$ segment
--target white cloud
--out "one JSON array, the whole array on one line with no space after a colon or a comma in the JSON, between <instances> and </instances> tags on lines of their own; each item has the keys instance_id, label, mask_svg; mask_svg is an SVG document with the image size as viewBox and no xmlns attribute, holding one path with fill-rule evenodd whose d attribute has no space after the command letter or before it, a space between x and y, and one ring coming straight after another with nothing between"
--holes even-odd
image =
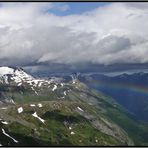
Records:
<instances>
[{"instance_id":1,"label":"white cloud","mask_svg":"<svg viewBox=\"0 0 148 148\"><path fill-rule=\"evenodd\" d=\"M147 53L148 55L148 32L147 28L148 24L148 4L136 4L132 5L124 3L115 3L101 7L89 12L78 15L57 16L54 14L50 13L50 9L65 11L71 8L67 5L56 5L53 3L3 3L0 7L0 60L1 64L13 64L17 65L35 63L48 63L52 62L65 64L83 62L81 63L89 62L101 64L124 63L144 63L148 62Z\"/></svg>"}]
</instances>

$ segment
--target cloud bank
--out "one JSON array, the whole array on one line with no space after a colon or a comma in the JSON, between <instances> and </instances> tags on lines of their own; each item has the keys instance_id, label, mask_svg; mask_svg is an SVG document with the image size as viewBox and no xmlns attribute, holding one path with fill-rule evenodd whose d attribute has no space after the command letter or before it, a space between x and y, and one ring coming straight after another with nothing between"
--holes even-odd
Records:
<instances>
[{"instance_id":1,"label":"cloud bank","mask_svg":"<svg viewBox=\"0 0 148 148\"><path fill-rule=\"evenodd\" d=\"M84 13L75 15L58 16L51 12L50 10L54 9L58 11L71 11L67 4L61 6L54 3L2 3L0 6L0 65L19 65L17 66L25 65L27 66L32 65L56 63L63 64L67 64L90 63L107 65L119 63L123 64L126 63L148 63L148 28L147 30L148 22L148 3L136 3L132 4L128 3L112 3Z\"/></svg>"}]
</instances>

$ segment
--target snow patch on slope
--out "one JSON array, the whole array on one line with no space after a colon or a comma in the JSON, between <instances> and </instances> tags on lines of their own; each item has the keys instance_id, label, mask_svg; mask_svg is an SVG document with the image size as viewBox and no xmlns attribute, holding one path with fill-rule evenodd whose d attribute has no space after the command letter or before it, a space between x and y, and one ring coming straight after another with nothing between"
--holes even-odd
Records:
<instances>
[{"instance_id":1,"label":"snow patch on slope","mask_svg":"<svg viewBox=\"0 0 148 148\"><path fill-rule=\"evenodd\" d=\"M39 117L36 112L31 115L34 116L36 118L38 118L43 124L45 121L45 120Z\"/></svg>"},{"instance_id":2,"label":"snow patch on slope","mask_svg":"<svg viewBox=\"0 0 148 148\"><path fill-rule=\"evenodd\" d=\"M42 106L41 102L40 104L39 102L38 107L41 108Z\"/></svg>"},{"instance_id":3,"label":"snow patch on slope","mask_svg":"<svg viewBox=\"0 0 148 148\"><path fill-rule=\"evenodd\" d=\"M1 121L1 123L7 125L9 123L6 121Z\"/></svg>"},{"instance_id":4,"label":"snow patch on slope","mask_svg":"<svg viewBox=\"0 0 148 148\"><path fill-rule=\"evenodd\" d=\"M51 90L54 91L57 89L57 85L54 85L53 89Z\"/></svg>"},{"instance_id":5,"label":"snow patch on slope","mask_svg":"<svg viewBox=\"0 0 148 148\"><path fill-rule=\"evenodd\" d=\"M13 74L14 73L14 69L13 68L5 67L0 67L0 76L8 74Z\"/></svg>"},{"instance_id":6,"label":"snow patch on slope","mask_svg":"<svg viewBox=\"0 0 148 148\"><path fill-rule=\"evenodd\" d=\"M37 105L33 104L30 104L31 107L35 107Z\"/></svg>"},{"instance_id":7,"label":"snow patch on slope","mask_svg":"<svg viewBox=\"0 0 148 148\"><path fill-rule=\"evenodd\" d=\"M18 143L18 141L16 140L8 134L7 134L3 128L2 129L3 134L10 138L16 143Z\"/></svg>"},{"instance_id":8,"label":"snow patch on slope","mask_svg":"<svg viewBox=\"0 0 148 148\"><path fill-rule=\"evenodd\" d=\"M23 112L23 108L21 107L18 108L18 113L22 113Z\"/></svg>"},{"instance_id":9,"label":"snow patch on slope","mask_svg":"<svg viewBox=\"0 0 148 148\"><path fill-rule=\"evenodd\" d=\"M84 112L84 110L79 107L77 107L78 110L82 112Z\"/></svg>"}]
</instances>

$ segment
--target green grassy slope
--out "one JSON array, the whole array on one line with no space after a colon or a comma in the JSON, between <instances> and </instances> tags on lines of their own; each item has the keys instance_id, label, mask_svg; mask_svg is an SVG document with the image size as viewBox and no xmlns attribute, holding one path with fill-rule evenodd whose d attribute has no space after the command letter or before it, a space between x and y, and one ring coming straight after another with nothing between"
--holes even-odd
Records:
<instances>
[{"instance_id":1,"label":"green grassy slope","mask_svg":"<svg viewBox=\"0 0 148 148\"><path fill-rule=\"evenodd\" d=\"M19 141L19 143L16 143L9 139L10 140L1 140L5 137L1 132L1 136L0 141L2 145L21 145L25 146L29 145L29 146L33 145L38 146L38 145L43 146L48 146L52 145L56 146L61 145L65 146L80 145L84 146L89 145L87 146L108 145L121 145L123 144L116 139L111 136L105 134L93 127L89 121L79 114L75 110L78 105L80 106L82 105L81 104L67 101L61 101L57 103L56 101L45 101L47 102L42 102L43 107L41 108L37 107L30 107L29 104L25 104L22 106L24 110L20 115L17 111L17 108L21 106L19 105L10 107L2 113L1 112L1 117L3 114L3 119L8 121L9 125L1 125L1 128L4 128L11 136ZM45 124L36 118L35 119L32 115L34 112L38 112L37 113L41 118L45 120ZM75 132L72 136L71 132ZM71 127L73 129L68 129ZM83 103L82 106L84 106L84 104Z\"/></svg>"},{"instance_id":2,"label":"green grassy slope","mask_svg":"<svg viewBox=\"0 0 148 148\"><path fill-rule=\"evenodd\" d=\"M3 91L7 97L13 98L16 103L15 105L6 105L7 109L5 110L0 110L0 118L9 122L8 125L1 124L1 129L3 128L11 135L17 139L19 143L14 142L7 137L0 130L0 143L3 145L26 145L31 146L35 145L46 146L54 145L73 146L94 146L99 145L103 146L106 145L110 146L117 145L148 145L148 124L138 121L113 99L99 92L94 91L89 89L85 84L78 82L74 83L76 84L69 83L63 86L59 86L54 92L49 89L45 88L41 88L42 90L38 90L38 95L29 89L19 88L18 87L14 88L9 86L2 87ZM36 111L40 118L45 119L45 124L36 118L31 115ZM18 115L17 108L22 106L24 110L21 114ZM39 108L37 105L38 103L42 103L43 107ZM30 107L30 103L36 104L36 107ZM84 111L77 110L77 107L81 107ZM68 91L66 95L64 95L64 91ZM71 134L72 131L75 134ZM71 127L73 129L68 129Z\"/></svg>"},{"instance_id":3,"label":"green grassy slope","mask_svg":"<svg viewBox=\"0 0 148 148\"><path fill-rule=\"evenodd\" d=\"M103 108L106 108L106 112L104 114L108 119L114 121L116 123L123 129L128 133L129 137L133 140L134 144L140 146L140 145L147 146L148 144L148 123L141 121L137 120L134 116L128 113L123 107L118 104L111 98L95 91L92 92L97 96L99 100L102 99L104 100Z\"/></svg>"}]
</instances>

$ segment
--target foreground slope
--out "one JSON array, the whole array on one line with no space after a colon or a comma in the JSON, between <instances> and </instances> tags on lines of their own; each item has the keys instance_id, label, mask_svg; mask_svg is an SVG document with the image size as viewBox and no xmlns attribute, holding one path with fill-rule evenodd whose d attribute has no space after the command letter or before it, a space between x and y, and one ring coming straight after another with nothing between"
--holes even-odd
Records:
<instances>
[{"instance_id":1,"label":"foreground slope","mask_svg":"<svg viewBox=\"0 0 148 148\"><path fill-rule=\"evenodd\" d=\"M12 69L12 71L1 75L0 100L1 98L0 111L0 122L1 126L0 135L0 143L5 146L10 145L47 145L83 145L88 146L99 145L135 145L133 144L147 145L147 133L148 135L147 125L143 125L142 123L137 123L137 121L118 104L110 98L105 96L101 93L90 90L87 86L75 79L68 83L64 83L59 80L60 79L52 78L48 80L41 79L37 79L29 75L21 69ZM140 135L136 137L136 130ZM140 142L140 137L143 141Z\"/></svg>"},{"instance_id":2,"label":"foreground slope","mask_svg":"<svg viewBox=\"0 0 148 148\"><path fill-rule=\"evenodd\" d=\"M80 114L82 106L84 110L84 104L82 105L78 103L74 102L60 101L58 102L52 101L48 102L42 102L43 107L39 107L35 103L36 107L32 107L28 104L21 105L24 111L18 114L17 109L20 105L8 107L1 115L3 119L1 124L1 128L5 130L7 134L8 134L15 139L10 138L1 132L1 144L4 145L26 145L24 146L31 145L41 145L45 146L52 145L62 145L66 146L73 145L124 145L124 143L115 138L96 129L95 126L92 126L91 122ZM91 110L87 113L91 115Z\"/></svg>"}]
</instances>

